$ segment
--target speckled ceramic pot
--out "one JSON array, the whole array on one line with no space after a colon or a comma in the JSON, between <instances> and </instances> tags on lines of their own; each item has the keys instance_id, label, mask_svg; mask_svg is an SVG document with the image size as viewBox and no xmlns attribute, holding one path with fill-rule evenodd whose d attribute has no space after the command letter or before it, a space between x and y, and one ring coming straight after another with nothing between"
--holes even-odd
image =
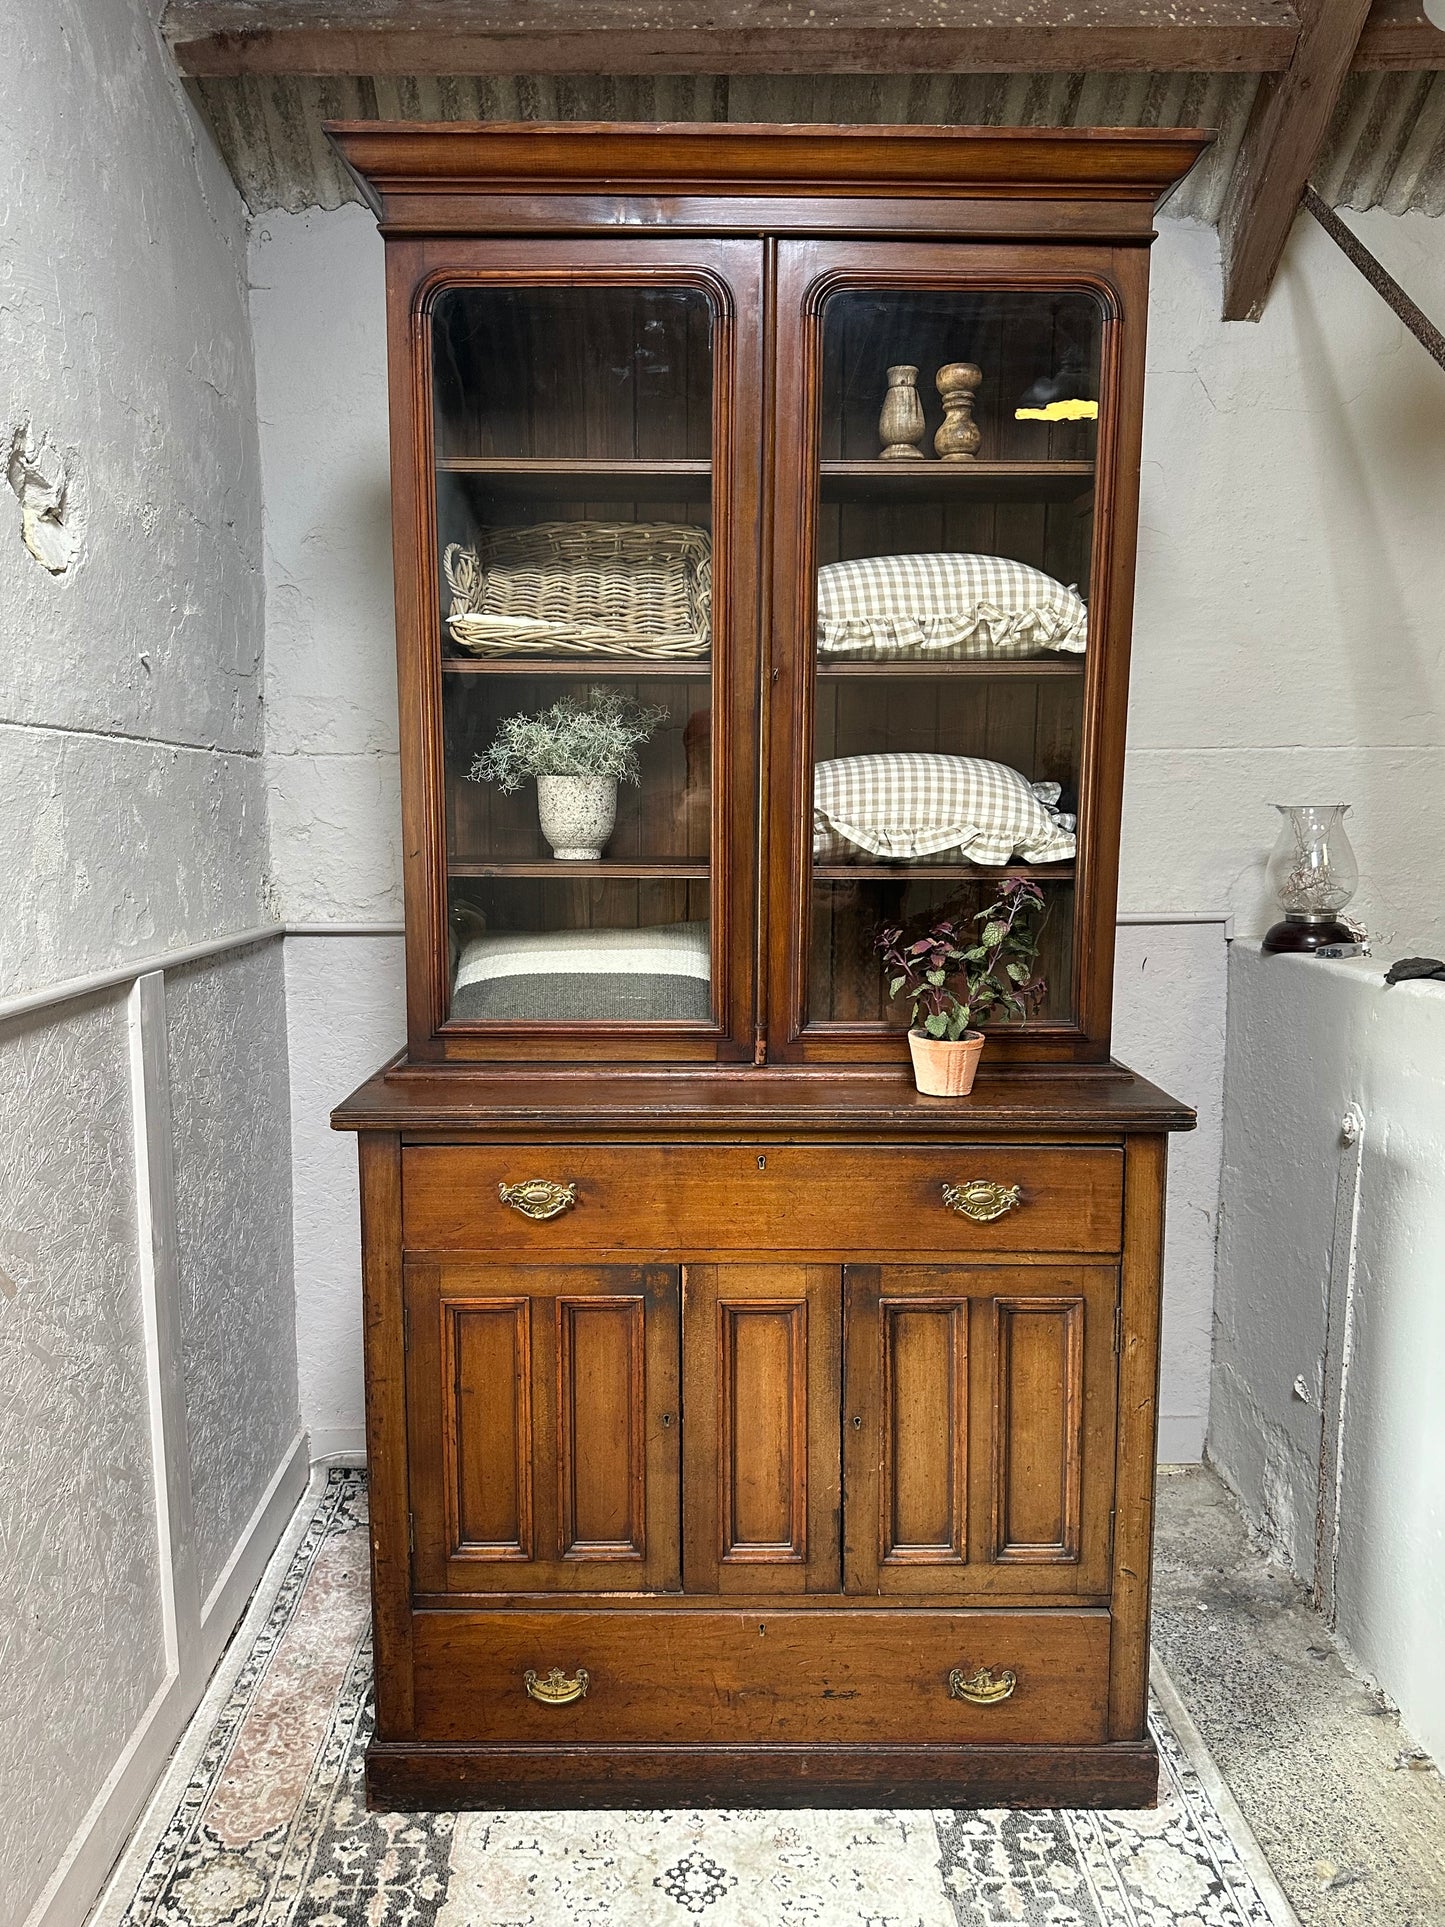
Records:
<instances>
[{"instance_id":1,"label":"speckled ceramic pot","mask_svg":"<svg viewBox=\"0 0 1445 1927\"><path fill-rule=\"evenodd\" d=\"M920 1093L945 1097L964 1096L971 1090L985 1039L981 1032L969 1031L955 1041L932 1039L920 1031L911 1029L908 1034L916 1086Z\"/></svg>"},{"instance_id":2,"label":"speckled ceramic pot","mask_svg":"<svg viewBox=\"0 0 1445 1927\"><path fill-rule=\"evenodd\" d=\"M616 780L608 776L538 776L537 781L539 820L542 831L557 860L598 860L616 822Z\"/></svg>"}]
</instances>

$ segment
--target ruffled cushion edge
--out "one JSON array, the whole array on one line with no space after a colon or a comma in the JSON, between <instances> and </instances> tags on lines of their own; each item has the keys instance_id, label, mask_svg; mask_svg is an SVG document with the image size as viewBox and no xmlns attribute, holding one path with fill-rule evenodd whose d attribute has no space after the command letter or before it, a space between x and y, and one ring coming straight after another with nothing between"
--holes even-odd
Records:
<instances>
[{"instance_id":1,"label":"ruffled cushion edge","mask_svg":"<svg viewBox=\"0 0 1445 1927\"><path fill-rule=\"evenodd\" d=\"M971 610L920 616L897 614L819 616L818 647L822 654L857 654L865 650L885 654L943 654L981 644L981 655L1027 654L1040 649L1082 655L1087 647L1087 612L1081 602L1076 609L1042 608L1009 611L991 603L978 603Z\"/></svg>"}]
</instances>

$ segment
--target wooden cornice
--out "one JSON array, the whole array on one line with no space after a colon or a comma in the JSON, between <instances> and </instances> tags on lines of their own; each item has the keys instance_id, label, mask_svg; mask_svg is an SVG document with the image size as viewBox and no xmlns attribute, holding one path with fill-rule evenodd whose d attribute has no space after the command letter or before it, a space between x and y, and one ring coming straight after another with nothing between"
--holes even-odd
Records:
<instances>
[{"instance_id":1,"label":"wooden cornice","mask_svg":"<svg viewBox=\"0 0 1445 1927\"><path fill-rule=\"evenodd\" d=\"M720 0L701 25L691 0L501 0L169 0L161 22L181 72L196 77L283 75L411 76L549 74L751 74L1065 72L1286 72L1295 57L1301 24L1293 0L957 0L941 11L932 0L896 0L884 22L872 0L835 0L813 7L800 0ZM1361 68L1445 69L1445 34L1428 25L1419 0L1376 0L1355 61Z\"/></svg>"},{"instance_id":2,"label":"wooden cornice","mask_svg":"<svg viewBox=\"0 0 1445 1927\"><path fill-rule=\"evenodd\" d=\"M1212 136L1196 128L1058 129L756 124L482 123L328 123L325 128L390 233L461 231L506 210L526 209L528 224L566 219L557 206L595 192L600 181L617 202L708 201L712 226L730 225L729 202L739 201L742 226L753 228L759 196L770 201L777 226L827 227L835 205L856 211L869 203L929 208L946 227L994 216L1012 231L1028 229L1030 203L1074 203L1080 229L1124 239L1149 234L1154 204L1193 164Z\"/></svg>"}]
</instances>

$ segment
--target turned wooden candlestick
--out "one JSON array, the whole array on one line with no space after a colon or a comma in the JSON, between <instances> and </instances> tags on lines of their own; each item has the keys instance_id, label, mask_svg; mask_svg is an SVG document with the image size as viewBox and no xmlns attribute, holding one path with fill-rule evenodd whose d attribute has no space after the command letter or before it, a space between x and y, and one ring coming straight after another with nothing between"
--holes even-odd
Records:
<instances>
[{"instance_id":1,"label":"turned wooden candlestick","mask_svg":"<svg viewBox=\"0 0 1445 1927\"><path fill-rule=\"evenodd\" d=\"M938 370L935 380L944 407L945 417L934 438L935 450L940 460L947 462L974 461L981 442L981 430L973 418L975 392L982 380L982 372L976 365L964 362L946 365Z\"/></svg>"},{"instance_id":2,"label":"turned wooden candlestick","mask_svg":"<svg viewBox=\"0 0 1445 1927\"><path fill-rule=\"evenodd\" d=\"M921 448L916 445L923 440L926 425L921 401L916 388L918 370L916 366L900 365L887 369L888 388L879 418L879 432L883 445L880 456L881 460L924 459Z\"/></svg>"}]
</instances>

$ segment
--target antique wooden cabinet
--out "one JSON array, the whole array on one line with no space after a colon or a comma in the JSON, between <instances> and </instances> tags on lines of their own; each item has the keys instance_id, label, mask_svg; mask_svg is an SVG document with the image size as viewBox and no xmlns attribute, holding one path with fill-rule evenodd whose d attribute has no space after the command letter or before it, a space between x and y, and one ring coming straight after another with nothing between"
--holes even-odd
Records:
<instances>
[{"instance_id":1,"label":"antique wooden cabinet","mask_svg":"<svg viewBox=\"0 0 1445 1927\"><path fill-rule=\"evenodd\" d=\"M386 239L407 939L408 1047L335 1113L360 1140L377 1691L368 1791L377 1804L1150 1803L1156 1781L1144 1707L1166 1137L1192 1117L1108 1055L1151 209L1204 144L1196 133L882 128L346 125L331 133L377 206ZM994 1026L970 1097L920 1097L874 944L879 929L980 918L1003 883L1036 879L1046 906L1026 1020Z\"/></svg>"}]
</instances>

